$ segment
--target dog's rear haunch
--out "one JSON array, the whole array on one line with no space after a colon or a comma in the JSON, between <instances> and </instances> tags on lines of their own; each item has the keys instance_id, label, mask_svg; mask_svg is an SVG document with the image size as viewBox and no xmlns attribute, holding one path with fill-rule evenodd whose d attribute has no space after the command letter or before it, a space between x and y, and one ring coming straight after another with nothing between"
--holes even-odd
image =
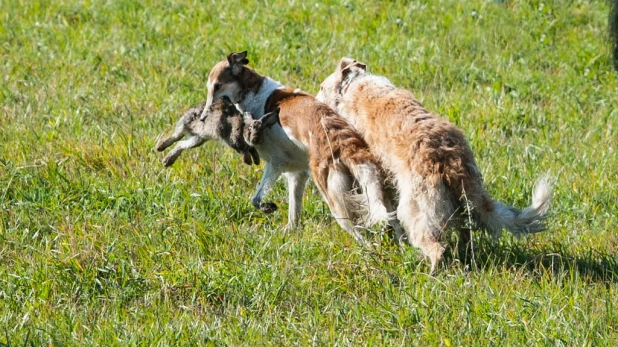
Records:
<instances>
[{"instance_id":1,"label":"dog's rear haunch","mask_svg":"<svg viewBox=\"0 0 618 347\"><path fill-rule=\"evenodd\" d=\"M213 103L207 113L207 117L201 122L200 115L203 113L206 103L201 104L188 110L180 119L177 123L173 133L169 136L164 138L157 143L156 150L162 151L174 143L179 141L175 147L163 158L162 163L167 167L172 165L184 150L200 146L210 140L219 140L243 155L243 161L248 165L255 164L259 164L260 160L259 156L256 150L246 142L243 136L244 125L243 116L228 99L222 98ZM184 136L188 136L187 139L180 141Z\"/></svg>"}]
</instances>

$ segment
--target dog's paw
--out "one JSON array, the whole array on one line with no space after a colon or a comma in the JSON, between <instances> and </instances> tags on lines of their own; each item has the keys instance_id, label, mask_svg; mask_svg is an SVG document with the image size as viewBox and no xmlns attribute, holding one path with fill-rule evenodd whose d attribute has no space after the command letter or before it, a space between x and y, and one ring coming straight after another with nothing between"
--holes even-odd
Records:
<instances>
[{"instance_id":1,"label":"dog's paw","mask_svg":"<svg viewBox=\"0 0 618 347\"><path fill-rule=\"evenodd\" d=\"M262 212L266 214L269 214L275 212L278 208L276 204L272 202L264 202L266 203L261 203L259 207Z\"/></svg>"}]
</instances>

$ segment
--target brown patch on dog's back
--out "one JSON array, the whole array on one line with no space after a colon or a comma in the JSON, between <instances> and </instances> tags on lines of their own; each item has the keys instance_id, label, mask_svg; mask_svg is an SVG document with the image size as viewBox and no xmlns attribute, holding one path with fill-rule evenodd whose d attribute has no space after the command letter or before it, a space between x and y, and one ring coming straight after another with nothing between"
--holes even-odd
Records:
<instances>
[{"instance_id":1,"label":"brown patch on dog's back","mask_svg":"<svg viewBox=\"0 0 618 347\"><path fill-rule=\"evenodd\" d=\"M314 97L303 92L296 92L290 89L279 89L274 92L266 103L264 112L270 112L278 107L281 125L289 129L293 137L308 145L308 150L310 154L310 166L320 173L315 175L316 183L326 189L328 176L327 172L332 165L336 165L336 161L341 160L349 161L353 165L364 163L371 163L379 167L378 161L370 151L367 144L351 125L337 114L328 106L318 101Z\"/></svg>"}]
</instances>

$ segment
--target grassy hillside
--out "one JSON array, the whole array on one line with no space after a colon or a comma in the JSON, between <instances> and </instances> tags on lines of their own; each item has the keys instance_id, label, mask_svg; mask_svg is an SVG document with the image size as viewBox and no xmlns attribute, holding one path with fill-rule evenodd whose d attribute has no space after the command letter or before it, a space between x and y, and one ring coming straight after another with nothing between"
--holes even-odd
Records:
<instances>
[{"instance_id":1,"label":"grassy hillside","mask_svg":"<svg viewBox=\"0 0 618 347\"><path fill-rule=\"evenodd\" d=\"M612 68L606 31L608 6L605 1L329 1L316 4L298 0L250 1L40 1L6 0L0 2L0 332L0 345L354 345L612 345L618 340L618 154L618 75ZM517 241L506 235L494 244L478 232L473 235L473 252L447 254L444 270L429 277L427 264L413 247L399 248L386 241L376 250L364 249L334 223L314 186L306 190L302 230L284 233L287 204L282 181L271 195L281 211L267 216L255 211L248 200L260 177L260 168L245 166L237 154L214 143L185 153L172 168L164 169L153 146L187 108L205 99L205 80L210 67L232 51L247 50L253 68L288 85L314 93L343 55L366 62L371 70L414 92L428 108L450 119L466 132L492 196L520 208L528 205L534 180L549 171L558 179L548 232Z\"/></svg>"}]
</instances>

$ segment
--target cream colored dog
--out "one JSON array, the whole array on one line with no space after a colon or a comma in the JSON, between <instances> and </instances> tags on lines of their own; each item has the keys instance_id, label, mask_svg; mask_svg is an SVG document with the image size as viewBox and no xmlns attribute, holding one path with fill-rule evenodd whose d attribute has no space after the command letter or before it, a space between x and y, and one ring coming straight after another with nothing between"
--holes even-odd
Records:
<instances>
[{"instance_id":1,"label":"cream colored dog","mask_svg":"<svg viewBox=\"0 0 618 347\"><path fill-rule=\"evenodd\" d=\"M552 190L546 178L538 180L533 193L532 205L522 211L493 200L483 187L481 174L478 169L472 152L462 132L450 122L427 111L409 91L395 87L387 78L366 73L366 65L349 58L343 58L334 72L322 83L317 99L328 104L360 131L372 150L395 181L399 197L397 215L407 234L408 241L420 249L430 259L432 272L441 258L444 250L445 230L449 227L461 228L464 220L461 212L468 211L480 227L498 237L504 229L518 236L542 231L545 227L543 222L550 203Z\"/></svg>"}]
</instances>

